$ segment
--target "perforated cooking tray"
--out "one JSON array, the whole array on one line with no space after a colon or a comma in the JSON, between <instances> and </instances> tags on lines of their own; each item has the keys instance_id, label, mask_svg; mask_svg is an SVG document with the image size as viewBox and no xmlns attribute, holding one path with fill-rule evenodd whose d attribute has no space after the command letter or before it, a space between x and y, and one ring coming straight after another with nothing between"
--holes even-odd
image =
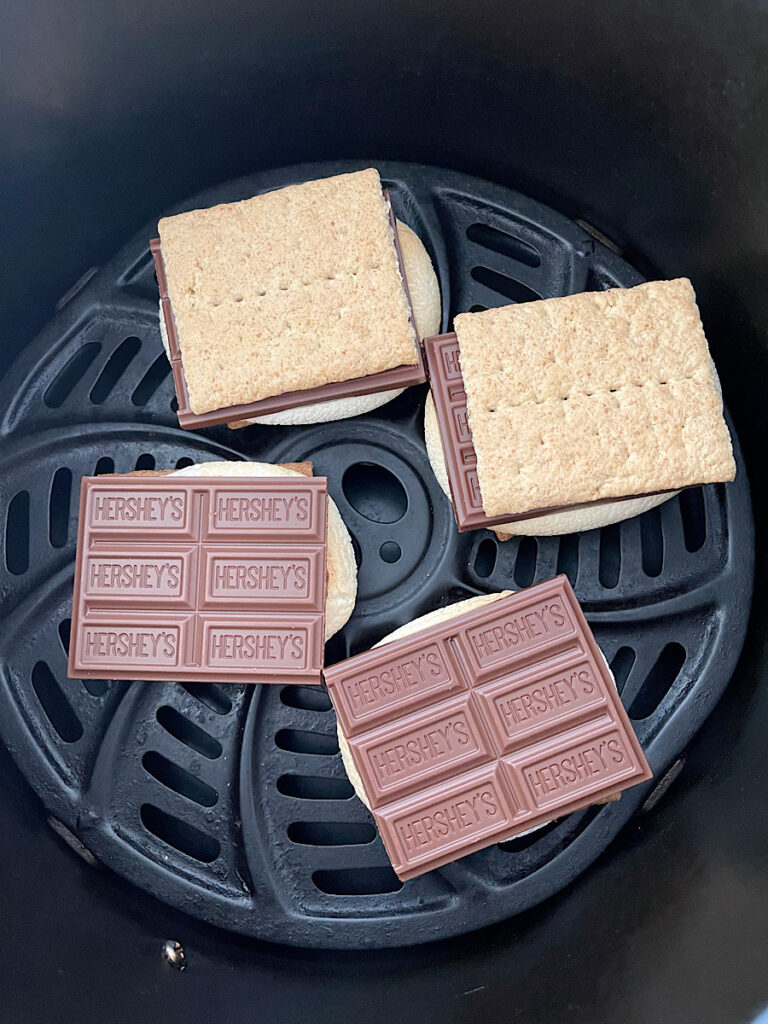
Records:
<instances>
[{"instance_id":1,"label":"perforated cooking tray","mask_svg":"<svg viewBox=\"0 0 768 1024\"><path fill-rule=\"evenodd\" d=\"M427 465L422 439L423 388L412 389L382 410L358 419L304 428L216 428L197 435L177 429L170 373L158 333L157 294L148 245L153 223L73 296L11 371L0 394L3 439L0 490L5 547L1 576L0 734L47 808L104 863L156 896L227 929L289 944L335 947L388 947L455 935L517 913L560 890L596 858L649 793L649 784L627 791L619 802L573 814L537 833L501 844L401 886L392 872L370 816L352 794L338 755L334 716L325 692L312 688L145 684L67 680L66 667L79 479L84 474L179 466L210 459L312 460L328 484L353 535L360 564L359 602L351 622L328 646L328 661L363 650L393 628L428 610L480 592L525 586L561 571L569 576L617 679L623 699L657 777L676 757L713 707L729 680L744 636L750 602L753 538L747 479L740 453L735 484L692 490L631 522L578 536L498 543L487 531L458 535L449 506ZM640 275L581 228L528 198L465 176L417 166L381 163L397 213L425 239L440 276L445 327L455 311L639 282ZM197 196L179 209L235 200L289 183L363 166L349 163L306 166L244 178Z\"/></svg>"}]
</instances>

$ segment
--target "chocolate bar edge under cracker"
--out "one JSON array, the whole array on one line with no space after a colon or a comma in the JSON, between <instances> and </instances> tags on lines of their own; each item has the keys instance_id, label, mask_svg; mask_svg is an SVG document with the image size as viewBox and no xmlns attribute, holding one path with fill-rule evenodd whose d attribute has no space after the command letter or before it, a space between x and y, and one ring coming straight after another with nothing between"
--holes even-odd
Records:
<instances>
[{"instance_id":1,"label":"chocolate bar edge under cracker","mask_svg":"<svg viewBox=\"0 0 768 1024\"><path fill-rule=\"evenodd\" d=\"M417 359L414 364L403 365L362 377L330 383L303 390L286 392L255 401L197 414L191 411L179 340L167 287L167 280L160 238L150 239L150 250L154 261L160 296L160 301L178 405L177 413L180 426L185 429L203 428L224 423L231 424L261 416L342 398L355 397L413 386L426 381L426 370L422 346L418 334L398 236L395 217L388 191L382 190L386 200L398 265L405 292L415 341Z\"/></svg>"},{"instance_id":2,"label":"chocolate bar edge under cracker","mask_svg":"<svg viewBox=\"0 0 768 1024\"><path fill-rule=\"evenodd\" d=\"M567 578L562 575L391 643L387 643L325 670L324 677L346 735L352 759L363 780L385 846L397 876L404 881L584 807L614 798L617 792L653 777L606 663ZM500 683L506 682L512 694L526 685L525 673L530 673L535 681L567 663L571 667L579 662L578 650L590 657L598 688L597 699L522 733L505 751L484 713L479 718L482 733L499 749L480 763L450 761L424 779L417 773L389 795L370 791L371 766L362 762L355 748L362 739L367 745L392 740L416 719L437 719L476 693L480 702L493 699ZM399 712L386 706L354 724L349 722L343 682L390 665L401 654L404 659L437 644L449 645L452 651L460 650L468 632L514 612L562 598L570 614L573 632L551 637L548 644L533 645L524 656L496 662L495 675L484 676L489 668L472 675L466 687L467 656L457 662L459 677L465 676L464 689L436 690L431 697L422 696ZM504 759L516 759L519 772L527 759L567 753L577 740L594 741L611 732L618 734L630 759L626 775L610 777L591 792L542 805L535 800L522 804L503 764ZM487 783L503 794L502 819L469 843L453 842L445 851L426 852L409 859L400 852L401 841L395 837L395 822L405 814L428 813L432 805ZM517 815L505 816L509 808L517 809Z\"/></svg>"},{"instance_id":3,"label":"chocolate bar edge under cracker","mask_svg":"<svg viewBox=\"0 0 768 1024\"><path fill-rule=\"evenodd\" d=\"M193 682L238 682L319 685L322 681L327 583L327 480L323 477L175 477L171 475L137 476L129 474L82 477L68 666L68 677ZM192 665L181 646L188 636L182 620L198 615L195 631L227 628L304 633L306 667L268 664L213 665L200 644L201 662ZM178 627L176 664L139 666L105 661L89 665L83 657L83 636L89 621L110 626L117 633L122 622L127 630L133 617L134 623L166 624ZM268 598L261 594L252 599L211 592L207 573L217 558L253 560L257 556L274 565L287 555L305 560L305 595L295 599L286 593L276 599L279 611L266 610ZM91 609L83 573L96 544L103 555L127 562L156 556L180 560L178 594L134 599L115 587L115 595L98 594ZM221 489L254 495L271 490L294 492L310 497L307 527L289 524L284 532L227 522L223 531L211 508L207 519L202 516L201 496L211 498ZM178 532L162 523L159 536L150 529L132 529L130 521L118 524L113 542L103 524L90 522L90 494L128 492L132 497L170 490L183 493L183 517ZM192 508L201 510L198 520L193 522ZM189 595L194 595L194 606L187 601Z\"/></svg>"},{"instance_id":4,"label":"chocolate bar edge under cracker","mask_svg":"<svg viewBox=\"0 0 768 1024\"><path fill-rule=\"evenodd\" d=\"M472 491L468 474L476 471L477 458L472 439L468 415L466 417L466 429L470 438L461 444L465 452L464 466L461 465L460 455L451 440L449 397L447 393L451 386L444 376L440 349L453 344L459 353L458 338L454 331L424 339L423 343L431 392L433 396L456 521L460 532L483 528L497 527L505 524L521 522L541 516L568 511L573 511L642 498L677 493L673 491L643 492L624 496L603 498L574 504L544 507L521 513L488 516L471 501ZM461 396L457 396L450 404L455 408L462 404L466 412L466 393L463 383L463 378L459 377L452 386L461 388Z\"/></svg>"}]
</instances>

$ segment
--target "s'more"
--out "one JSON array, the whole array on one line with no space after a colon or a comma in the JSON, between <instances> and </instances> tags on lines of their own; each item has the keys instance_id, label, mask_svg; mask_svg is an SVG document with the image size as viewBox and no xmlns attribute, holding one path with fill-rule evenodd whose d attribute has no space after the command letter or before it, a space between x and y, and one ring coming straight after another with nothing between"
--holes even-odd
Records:
<instances>
[{"instance_id":1,"label":"s'more","mask_svg":"<svg viewBox=\"0 0 768 1024\"><path fill-rule=\"evenodd\" d=\"M723 416L722 395L689 279L679 279L526 303L455 316L455 332L424 341L432 393L425 412L426 446L438 479L451 498L459 530L493 527L501 536L559 534L598 527L625 520L667 500L681 488L733 480L735 467L730 436Z\"/></svg>"},{"instance_id":2,"label":"s'more","mask_svg":"<svg viewBox=\"0 0 768 1024\"><path fill-rule=\"evenodd\" d=\"M370 169L295 185L233 203L182 213L159 220L158 238L151 240L160 294L160 329L172 365L180 426L191 429L225 423L240 427L250 422L303 423L345 418L376 407L426 377L418 331L439 331L439 286L425 249L413 232L396 221L378 172ZM417 294L412 302L407 277L406 252Z\"/></svg>"},{"instance_id":3,"label":"s'more","mask_svg":"<svg viewBox=\"0 0 768 1024\"><path fill-rule=\"evenodd\" d=\"M526 833L580 808L617 799L623 790L651 779L651 771L616 688L614 679L566 577L560 576L521 591L482 595L432 611L395 631L370 650L324 669L324 677L337 714L339 744L343 762L356 794L372 812L396 874L404 881L488 846Z\"/></svg>"},{"instance_id":4,"label":"s'more","mask_svg":"<svg viewBox=\"0 0 768 1024\"><path fill-rule=\"evenodd\" d=\"M325 642L344 626L353 611L358 583L352 540L328 491L326 478L314 476L311 462L277 464L213 461L167 471L150 470L86 477L82 480L68 670L71 678L100 678L186 682L320 684Z\"/></svg>"}]
</instances>

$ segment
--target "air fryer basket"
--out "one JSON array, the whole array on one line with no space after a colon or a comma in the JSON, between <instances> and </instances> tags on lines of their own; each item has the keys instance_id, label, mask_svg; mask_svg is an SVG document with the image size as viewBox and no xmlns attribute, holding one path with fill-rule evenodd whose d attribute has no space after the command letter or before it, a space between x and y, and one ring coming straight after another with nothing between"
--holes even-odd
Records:
<instances>
[{"instance_id":1,"label":"air fryer basket","mask_svg":"<svg viewBox=\"0 0 768 1024\"><path fill-rule=\"evenodd\" d=\"M349 625L327 645L328 662L362 651L395 627L433 608L479 593L529 585L561 571L569 576L617 679L620 692L658 780L697 730L729 682L745 634L751 595L753 532L746 470L736 442L738 473L733 485L696 488L627 523L576 536L498 542L487 530L461 535L424 455L422 387L365 417L309 427L182 432L175 422L173 388L157 325L157 292L148 245L152 223L73 295L4 381L0 488L6 539L0 610L6 621L0 642L0 735L53 816L101 861L159 898L226 929L294 945L362 948L406 945L456 935L518 913L554 894L590 865L648 796L653 783L629 790L618 803L588 809L401 886L390 867L370 815L352 794L338 754L334 715L325 691L311 688L141 684L65 678L79 481L83 474L176 467L203 460L248 458L274 462L310 459L328 484L354 539L359 565L359 602ZM458 311L640 282L640 274L583 228L520 194L471 177L423 166L378 162L398 215L424 238L441 279L444 327ZM240 179L195 197L177 209L234 200L289 183L351 169L360 163L306 165Z\"/></svg>"}]
</instances>

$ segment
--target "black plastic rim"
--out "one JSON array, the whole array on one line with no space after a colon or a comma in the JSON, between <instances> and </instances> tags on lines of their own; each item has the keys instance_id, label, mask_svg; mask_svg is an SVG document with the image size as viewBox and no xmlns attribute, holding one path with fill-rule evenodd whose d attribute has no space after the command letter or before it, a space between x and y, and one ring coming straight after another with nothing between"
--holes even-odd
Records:
<instances>
[{"instance_id":1,"label":"black plastic rim","mask_svg":"<svg viewBox=\"0 0 768 1024\"><path fill-rule=\"evenodd\" d=\"M364 649L395 627L424 612L477 593L528 585L563 571L569 576L617 679L619 690L657 777L689 742L728 684L742 644L749 612L754 548L748 481L739 449L736 482L690 491L625 524L575 536L497 542L486 530L460 536L425 457L422 432L424 388L412 389L382 409L358 419L304 428L215 428L197 435L177 429L170 370L159 339L156 286L148 246L151 224L66 301L55 320L27 349L3 383L0 497L5 544L0 573L0 734L46 807L104 863L152 894L205 920L240 933L294 945L339 948L400 946L457 935L513 915L555 894L594 861L646 797L652 784L633 788L617 803L590 809L402 885L393 874L368 812L354 797L338 756L334 717L325 691L299 687L191 686L67 680L66 665L79 479L84 474L177 466L211 459L314 460L351 530L360 560L359 601L351 623L328 645L328 662ZM517 193L460 174L414 165L378 162L398 215L424 238L441 279L444 327L461 310L638 283L639 274L579 226ZM291 183L366 165L346 162L296 167L240 179L192 198L177 210L234 200Z\"/></svg>"}]
</instances>

